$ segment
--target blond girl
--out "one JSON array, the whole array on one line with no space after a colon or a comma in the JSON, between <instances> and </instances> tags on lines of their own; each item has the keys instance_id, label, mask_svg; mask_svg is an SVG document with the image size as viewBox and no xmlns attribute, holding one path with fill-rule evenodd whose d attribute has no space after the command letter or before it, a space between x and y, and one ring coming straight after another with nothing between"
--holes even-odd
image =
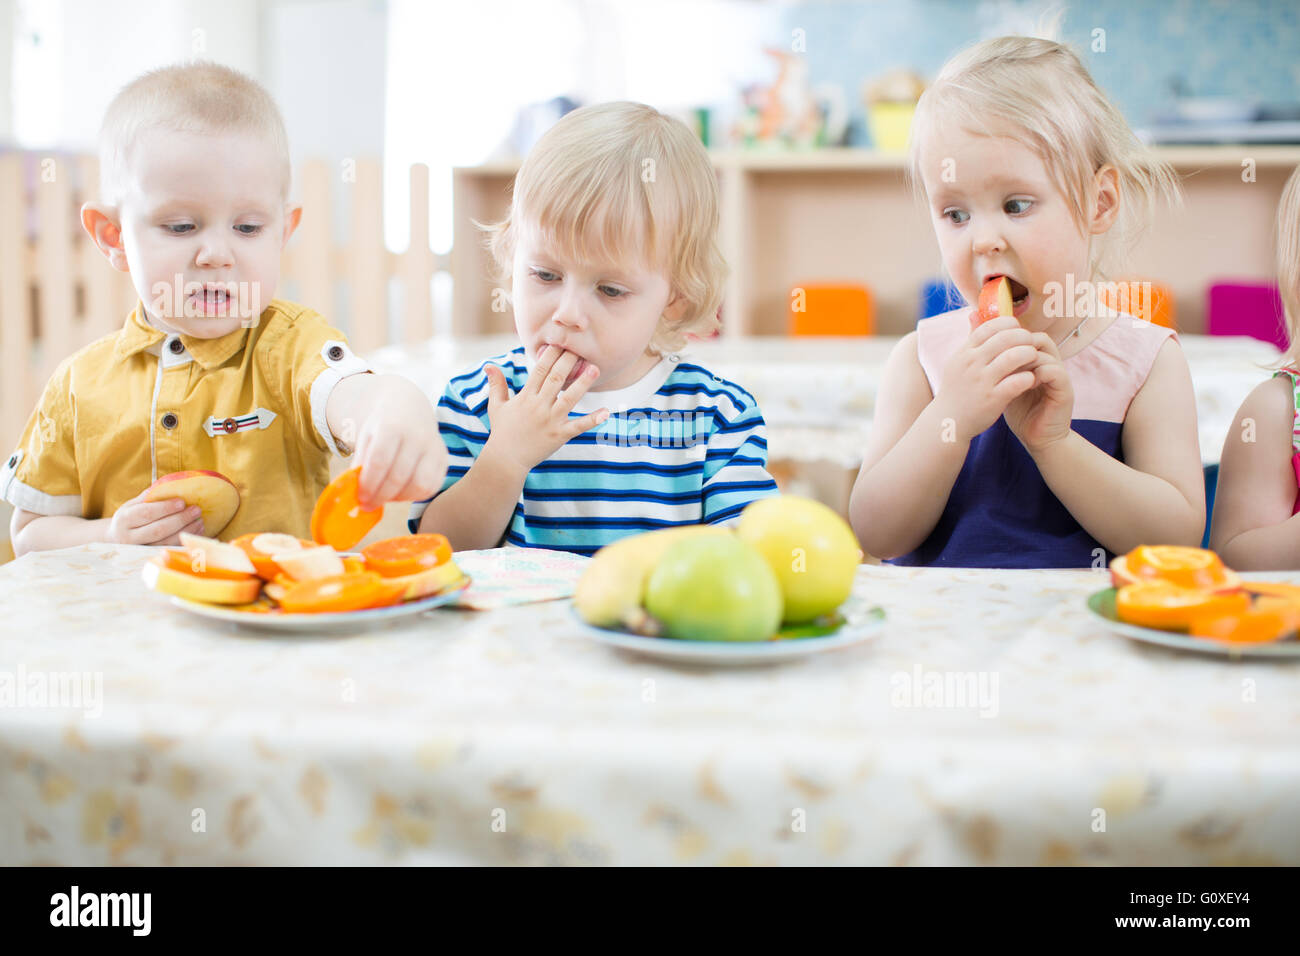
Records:
<instances>
[{"instance_id":1,"label":"blond girl","mask_svg":"<svg viewBox=\"0 0 1300 956\"><path fill-rule=\"evenodd\" d=\"M911 177L923 195L947 272L970 304L990 279L1009 278L1015 312L981 323L973 306L924 320L893 350L882 379L871 436L850 502L853 525L866 551L898 564L993 567L1089 567L1143 543L1197 544L1204 528L1204 494L1190 374L1173 332L1096 306L1095 291L1115 253L1144 226L1156 199L1178 195L1173 173L1150 157L1072 51L1048 39L1005 37L981 43L950 60L918 105L910 153Z\"/></svg>"}]
</instances>

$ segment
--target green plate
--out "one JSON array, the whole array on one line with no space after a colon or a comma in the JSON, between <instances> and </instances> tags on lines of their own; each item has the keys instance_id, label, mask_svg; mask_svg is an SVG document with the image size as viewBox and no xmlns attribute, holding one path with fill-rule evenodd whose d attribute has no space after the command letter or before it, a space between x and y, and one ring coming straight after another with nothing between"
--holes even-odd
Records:
<instances>
[{"instance_id":1,"label":"green plate","mask_svg":"<svg viewBox=\"0 0 1300 956\"><path fill-rule=\"evenodd\" d=\"M1109 588L1090 595L1087 600L1087 607L1092 614L1106 623L1109 629L1130 639L1196 653L1233 658L1300 658L1300 641L1290 640L1268 643L1249 643L1225 642L1202 638L1194 638L1184 633L1154 629L1131 624L1119 620L1116 611L1116 588Z\"/></svg>"}]
</instances>

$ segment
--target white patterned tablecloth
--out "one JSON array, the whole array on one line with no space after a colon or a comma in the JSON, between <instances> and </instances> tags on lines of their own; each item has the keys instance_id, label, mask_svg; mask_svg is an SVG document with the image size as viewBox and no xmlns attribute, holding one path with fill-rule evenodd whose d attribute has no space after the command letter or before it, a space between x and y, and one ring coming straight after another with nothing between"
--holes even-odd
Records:
<instances>
[{"instance_id":1,"label":"white patterned tablecloth","mask_svg":"<svg viewBox=\"0 0 1300 956\"><path fill-rule=\"evenodd\" d=\"M844 468L858 468L875 407L876 394L886 359L899 338L881 336L860 338L770 338L721 339L693 343L682 354L753 392L768 423L770 456L774 460L805 462L827 461ZM1197 403L1200 447L1204 464L1216 464L1237 408L1253 388L1272 374L1263 367L1280 355L1274 346L1251 338L1183 334L1179 337L1190 367ZM517 345L513 336L491 336L432 341L414 346L390 346L368 357L379 370L407 375L436 400L449 378Z\"/></svg>"},{"instance_id":2,"label":"white patterned tablecloth","mask_svg":"<svg viewBox=\"0 0 1300 956\"><path fill-rule=\"evenodd\" d=\"M76 707L8 698L0 708L0 864L549 864L1039 864L1300 864L1300 662L1234 662L1130 643L1087 615L1083 598L1107 583L1100 572L861 568L855 589L887 610L889 626L870 643L793 664L761 669L695 670L631 657L583 637L565 600L482 612L440 610L382 630L339 636L275 636L194 618L143 589L138 572L150 549L94 545L27 556L0 569L0 679L98 674L103 694Z\"/></svg>"}]
</instances>

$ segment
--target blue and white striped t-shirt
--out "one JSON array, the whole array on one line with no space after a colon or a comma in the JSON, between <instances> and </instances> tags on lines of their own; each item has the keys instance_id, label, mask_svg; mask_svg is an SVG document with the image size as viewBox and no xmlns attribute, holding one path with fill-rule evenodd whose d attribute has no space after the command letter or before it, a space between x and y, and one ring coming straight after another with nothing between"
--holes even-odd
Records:
<instances>
[{"instance_id":1,"label":"blue and white striped t-shirt","mask_svg":"<svg viewBox=\"0 0 1300 956\"><path fill-rule=\"evenodd\" d=\"M665 357L639 381L623 389L586 393L571 412L571 418L607 407L611 413L605 423L574 438L530 471L503 540L509 544L590 554L606 544L635 533L669 526L725 522L735 518L748 503L777 493L777 486L766 469L767 447L764 422L752 394L690 362ZM523 346L450 380L437 408L441 434L449 453L449 467L442 491L465 475L489 438L488 387L484 367L491 363L503 371L512 396L522 389L530 370ZM428 501L413 504L408 524L415 533Z\"/></svg>"}]
</instances>

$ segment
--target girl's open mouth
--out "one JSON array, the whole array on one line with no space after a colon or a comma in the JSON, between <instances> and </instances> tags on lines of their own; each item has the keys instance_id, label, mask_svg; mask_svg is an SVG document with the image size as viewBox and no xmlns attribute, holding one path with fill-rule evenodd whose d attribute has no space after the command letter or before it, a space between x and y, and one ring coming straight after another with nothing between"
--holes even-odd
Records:
<instances>
[{"instance_id":1,"label":"girl's open mouth","mask_svg":"<svg viewBox=\"0 0 1300 956\"><path fill-rule=\"evenodd\" d=\"M1012 300L1014 316L1018 318L1026 312L1030 305L1030 294L1027 287L1010 276L1007 276Z\"/></svg>"}]
</instances>

